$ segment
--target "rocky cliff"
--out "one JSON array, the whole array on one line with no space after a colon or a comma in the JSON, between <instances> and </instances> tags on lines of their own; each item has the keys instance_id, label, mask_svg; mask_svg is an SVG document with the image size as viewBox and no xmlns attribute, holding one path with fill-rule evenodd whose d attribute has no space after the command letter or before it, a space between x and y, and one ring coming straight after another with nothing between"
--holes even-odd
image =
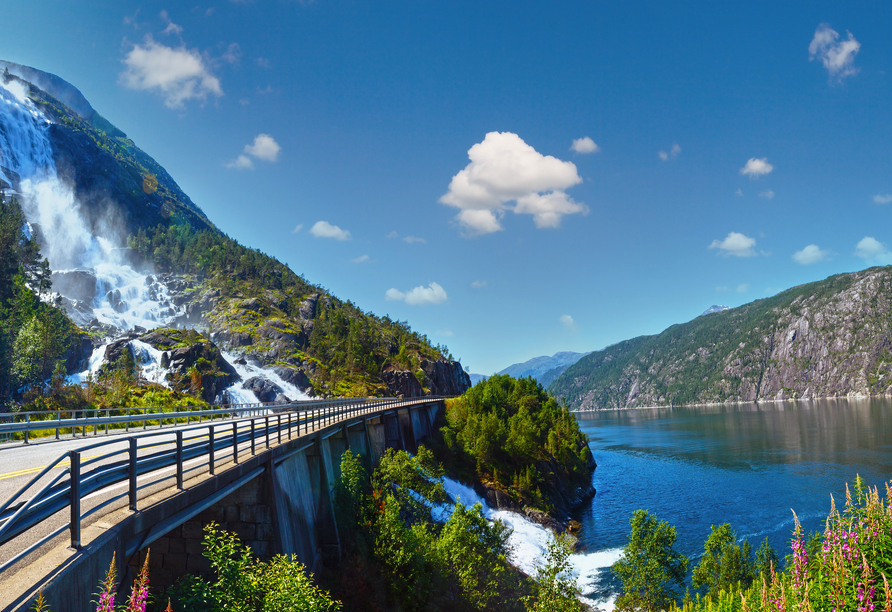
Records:
<instances>
[{"instance_id":1,"label":"rocky cliff","mask_svg":"<svg viewBox=\"0 0 892 612\"><path fill-rule=\"evenodd\" d=\"M554 394L565 399L573 409L586 410L684 404L892 394L892 266L833 276L823 281L795 287L773 297L725 311L708 314L681 325L674 325L659 335L632 339L588 355L570 368L549 387Z\"/></svg>"}]
</instances>

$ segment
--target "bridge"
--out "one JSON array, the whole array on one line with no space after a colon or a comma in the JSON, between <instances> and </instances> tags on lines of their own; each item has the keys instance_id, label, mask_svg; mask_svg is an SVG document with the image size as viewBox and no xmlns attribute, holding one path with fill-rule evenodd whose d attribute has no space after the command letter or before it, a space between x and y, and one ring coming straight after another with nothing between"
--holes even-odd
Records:
<instances>
[{"instance_id":1,"label":"bridge","mask_svg":"<svg viewBox=\"0 0 892 612\"><path fill-rule=\"evenodd\" d=\"M74 414L20 413L0 422L0 436L18 435L24 440L0 445L0 611L28 610L39 592L43 592L53 612L87 612L114 555L124 592L150 549L150 580L153 588L167 586L184 573L210 574L210 563L200 554L204 525L212 521L235 533L263 560L277 553L294 554L313 572L327 554L338 555L341 550L330 492L339 477L340 457L349 448L371 468L389 447L416 452L418 443L432 434L434 420L445 399L431 396L411 399L373 398L305 401L282 405L217 406L207 410L97 411Z\"/></svg>"}]
</instances>

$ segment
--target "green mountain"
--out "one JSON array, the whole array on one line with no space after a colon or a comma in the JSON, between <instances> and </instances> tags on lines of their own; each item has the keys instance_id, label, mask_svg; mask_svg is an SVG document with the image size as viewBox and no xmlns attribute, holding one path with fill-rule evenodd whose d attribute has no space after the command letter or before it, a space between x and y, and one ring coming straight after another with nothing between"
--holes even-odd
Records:
<instances>
[{"instance_id":1,"label":"green mountain","mask_svg":"<svg viewBox=\"0 0 892 612\"><path fill-rule=\"evenodd\" d=\"M9 236L1 242L12 252L32 253L34 239L53 267L52 290L61 295L55 302L92 340L92 347L84 334L72 334L65 347L43 356L44 366L30 369L32 377L12 376L14 346L25 321L10 324L0 343L0 381L11 381L1 389L37 387L57 358L65 361L68 374L85 370L93 348L104 348L104 365L94 375L115 369L122 358L138 384L158 383L178 392L184 390L207 401L227 401L234 392L243 401L279 401L299 393L327 396L459 395L471 385L467 375L445 347L435 346L406 323L375 315L313 283L282 263L221 233L160 165L95 110L76 87L53 74L2 61L0 86L0 187L20 198L28 224L22 232L11 207ZM57 191L71 190L76 218L64 217L24 187L26 179L51 181ZM13 288L17 272L10 268L6 284ZM177 329L196 329L200 334L178 336ZM35 288L23 269L21 286ZM6 311L0 302L0 325ZM78 249L62 248L76 241Z\"/></svg>"},{"instance_id":2,"label":"green mountain","mask_svg":"<svg viewBox=\"0 0 892 612\"><path fill-rule=\"evenodd\" d=\"M795 287L774 296L728 310L706 314L684 324L673 325L660 334L627 340L582 358L548 387L574 410L590 410L706 403L892 394L892 266L832 276L824 280Z\"/></svg>"}]
</instances>

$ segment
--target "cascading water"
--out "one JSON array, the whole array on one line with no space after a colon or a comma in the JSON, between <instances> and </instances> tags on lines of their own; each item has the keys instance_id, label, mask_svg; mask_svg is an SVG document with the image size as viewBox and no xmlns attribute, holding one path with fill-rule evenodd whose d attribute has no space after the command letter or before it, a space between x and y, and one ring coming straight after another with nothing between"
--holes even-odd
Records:
<instances>
[{"instance_id":1,"label":"cascading water","mask_svg":"<svg viewBox=\"0 0 892 612\"><path fill-rule=\"evenodd\" d=\"M547 547L553 536L546 528L532 522L522 515L511 511L493 509L471 488L448 478L444 478L444 486L450 497L468 506L481 503L484 514L490 520L500 520L513 530L508 540L512 551L511 561L514 565L529 575L535 575L537 567L543 564ZM619 559L622 549L618 548L594 553L579 553L570 555L571 572L577 581L577 585L586 603L607 612L614 610L615 595L610 595L603 585L612 565ZM445 522L451 516L454 506L449 504L432 509L432 515L436 520Z\"/></svg>"},{"instance_id":2,"label":"cascading water","mask_svg":"<svg viewBox=\"0 0 892 612\"><path fill-rule=\"evenodd\" d=\"M5 188L18 195L28 222L25 232L36 232L41 239L41 249L54 273L53 288L69 298L76 309L70 313L82 326L92 320L119 330L118 336L136 328L150 329L171 324L184 312L173 304L166 285L154 281L154 276L138 271L120 258L123 231L116 225L114 214L108 214L91 228L72 187L58 176L48 131L52 121L29 97L28 87L22 80L0 77L0 180ZM131 345L143 379L165 385L166 372L161 366L161 352L143 342L132 340ZM290 400L308 399L300 389L284 381L273 370L234 363L242 379L259 376L277 385ZM69 377L70 382L83 382L89 373L96 375L104 361L105 345L94 350L87 370ZM257 402L256 395L238 382L227 391L233 402ZM237 362L233 357L225 356L230 363Z\"/></svg>"}]
</instances>

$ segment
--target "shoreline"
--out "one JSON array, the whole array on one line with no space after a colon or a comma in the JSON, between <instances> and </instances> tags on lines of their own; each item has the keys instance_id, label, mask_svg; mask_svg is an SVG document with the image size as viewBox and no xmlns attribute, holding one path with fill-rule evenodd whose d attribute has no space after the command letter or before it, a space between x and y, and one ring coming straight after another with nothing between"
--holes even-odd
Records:
<instances>
[{"instance_id":1,"label":"shoreline","mask_svg":"<svg viewBox=\"0 0 892 612\"><path fill-rule=\"evenodd\" d=\"M767 399L745 400L738 400L719 402L712 402L659 405L625 407L617 408L571 409L570 413L583 413L628 410L642 410L674 408L714 407L723 406L737 406L747 404L757 404L799 403L835 400L847 400L851 401L868 400L878 398L892 399L892 394L857 394L853 395L847 395L805 398Z\"/></svg>"}]
</instances>

